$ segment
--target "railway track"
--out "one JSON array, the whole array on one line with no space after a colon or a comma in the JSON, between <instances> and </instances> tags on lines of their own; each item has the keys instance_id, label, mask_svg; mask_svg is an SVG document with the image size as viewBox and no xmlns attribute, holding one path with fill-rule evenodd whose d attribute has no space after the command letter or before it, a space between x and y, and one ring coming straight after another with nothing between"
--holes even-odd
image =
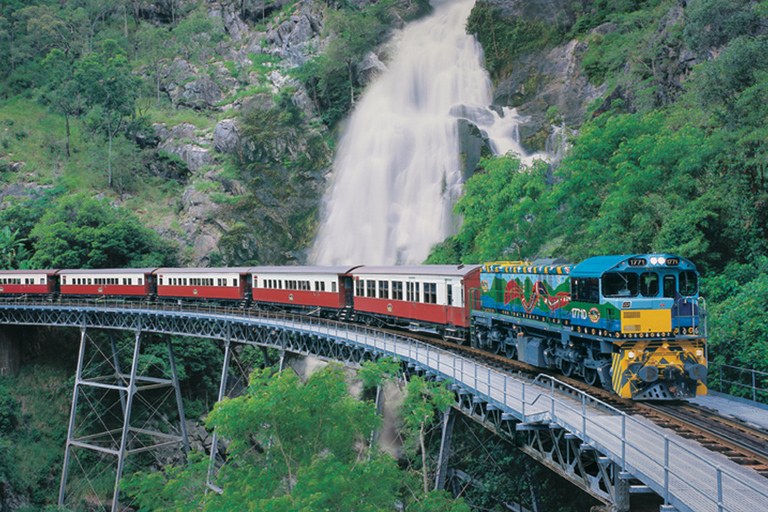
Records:
<instances>
[{"instance_id":1,"label":"railway track","mask_svg":"<svg viewBox=\"0 0 768 512\"><path fill-rule=\"evenodd\" d=\"M614 394L601 388L590 386L582 381L565 377L555 372L544 370L499 355L425 336L415 336L423 342L449 350L459 352L466 356L485 363L500 370L533 380L537 375L546 374L589 394L596 397L628 415L640 416L687 439L694 441L710 451L719 453L738 465L751 469L768 479L768 430L730 418L708 408L698 406L684 401L664 402L640 402L619 398Z\"/></svg>"}]
</instances>

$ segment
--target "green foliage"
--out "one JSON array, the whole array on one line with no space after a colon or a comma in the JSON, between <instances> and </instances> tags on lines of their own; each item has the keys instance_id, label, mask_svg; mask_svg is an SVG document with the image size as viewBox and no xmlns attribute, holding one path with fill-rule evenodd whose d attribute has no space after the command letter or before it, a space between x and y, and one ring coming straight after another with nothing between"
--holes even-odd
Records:
<instances>
[{"instance_id":1,"label":"green foliage","mask_svg":"<svg viewBox=\"0 0 768 512\"><path fill-rule=\"evenodd\" d=\"M553 199L547 183L549 166L540 161L528 168L522 167L518 159L510 155L482 159L479 165L482 171L475 174L465 186L464 192L454 210L464 218L461 232L433 250L428 263L446 262L474 263L496 259L516 259L535 258L551 235L550 231L555 213Z\"/></svg>"},{"instance_id":2,"label":"green foliage","mask_svg":"<svg viewBox=\"0 0 768 512\"><path fill-rule=\"evenodd\" d=\"M188 60L193 59L200 65L211 57L212 51L216 44L224 39L224 28L221 24L220 19L209 17L206 11L202 9L198 9L185 18L174 28L172 32L177 50Z\"/></svg>"},{"instance_id":3,"label":"green foliage","mask_svg":"<svg viewBox=\"0 0 768 512\"><path fill-rule=\"evenodd\" d=\"M371 432L379 423L374 404L354 399L349 393L345 373L339 366L331 365L312 374L304 385L292 371L274 375L266 371L254 371L246 395L218 403L207 419L207 425L230 440L226 461L214 483L222 489L221 494L206 493L207 459L194 453L187 465L158 472L140 472L123 480L122 489L135 498L140 510L166 511L177 510L252 510L293 511L336 510L369 512L394 510L398 501L406 511L431 512L465 512L469 510L462 501L453 501L443 493L413 493L402 485L410 480L398 469L396 461L366 444ZM443 408L448 402L436 386L419 386L425 393L417 393L420 414L429 415L429 407L421 407L424 399ZM398 363L390 361L368 365L369 374L383 375L393 372Z\"/></svg>"},{"instance_id":4,"label":"green foliage","mask_svg":"<svg viewBox=\"0 0 768 512\"><path fill-rule=\"evenodd\" d=\"M564 35L561 27L547 24L543 22L533 22L518 18L510 17L502 15L502 9L488 2L482 1L475 4L467 21L467 32L476 36L484 49L486 67L494 79L502 78L507 75L513 65L516 58L524 53L559 44Z\"/></svg>"},{"instance_id":5,"label":"green foliage","mask_svg":"<svg viewBox=\"0 0 768 512\"><path fill-rule=\"evenodd\" d=\"M442 382L428 381L418 376L411 376L406 389L406 395L400 408L404 426L406 454L413 456L417 453L421 453L421 470L424 495L429 492L430 470L427 457L426 438L427 430L434 419L436 412L446 413L448 408L455 404L455 396L449 388L450 382Z\"/></svg>"},{"instance_id":6,"label":"green foliage","mask_svg":"<svg viewBox=\"0 0 768 512\"><path fill-rule=\"evenodd\" d=\"M394 3L387 1L383 1L360 10L347 3L341 10L326 9L324 13L325 23L325 33L330 39L326 52L306 63L293 74L312 92L313 98L318 105L323 121L330 127L335 127L355 103L355 99L362 87L356 80L354 67L366 54L383 41L394 19Z\"/></svg>"},{"instance_id":7,"label":"green foliage","mask_svg":"<svg viewBox=\"0 0 768 512\"><path fill-rule=\"evenodd\" d=\"M768 372L768 336L764 327L768 317L768 275L765 257L762 258L760 271L752 274L752 279L736 287L730 295L723 297L723 301L710 308L709 314L710 340L709 353L712 360L721 363Z\"/></svg>"},{"instance_id":8,"label":"green foliage","mask_svg":"<svg viewBox=\"0 0 768 512\"><path fill-rule=\"evenodd\" d=\"M34 241L35 252L31 264L37 268L104 268L165 266L172 265L175 260L174 249L153 231L144 227L134 215L123 209L116 209L103 202L82 196L72 196L62 200L43 216L30 234Z\"/></svg>"},{"instance_id":9,"label":"green foliage","mask_svg":"<svg viewBox=\"0 0 768 512\"><path fill-rule=\"evenodd\" d=\"M5 225L0 231L0 269L5 269L28 268L28 261L29 255L24 245L27 240L19 238L19 228L12 232L9 226Z\"/></svg>"},{"instance_id":10,"label":"green foliage","mask_svg":"<svg viewBox=\"0 0 768 512\"><path fill-rule=\"evenodd\" d=\"M0 434L6 435L15 429L19 422L21 414L20 404L7 388L2 380L0 380Z\"/></svg>"},{"instance_id":11,"label":"green foliage","mask_svg":"<svg viewBox=\"0 0 768 512\"><path fill-rule=\"evenodd\" d=\"M719 47L738 37L748 35L755 35L762 25L761 14L753 2L745 0L691 0L686 7L686 14L688 18L684 32L684 38L686 43L691 49L700 54L705 53L708 49Z\"/></svg>"}]
</instances>

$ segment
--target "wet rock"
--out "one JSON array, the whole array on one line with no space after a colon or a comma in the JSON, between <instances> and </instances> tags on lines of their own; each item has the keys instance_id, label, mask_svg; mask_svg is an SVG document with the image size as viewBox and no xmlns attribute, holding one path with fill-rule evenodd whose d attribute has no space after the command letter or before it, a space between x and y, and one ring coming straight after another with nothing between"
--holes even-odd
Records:
<instances>
[{"instance_id":1,"label":"wet rock","mask_svg":"<svg viewBox=\"0 0 768 512\"><path fill-rule=\"evenodd\" d=\"M363 60L357 66L357 77L359 82L364 86L369 84L375 80L380 74L387 70L386 65L380 61L377 55L370 51Z\"/></svg>"},{"instance_id":2,"label":"wet rock","mask_svg":"<svg viewBox=\"0 0 768 512\"><path fill-rule=\"evenodd\" d=\"M459 119L457 122L458 126L459 148L462 164L462 175L465 182L473 175L481 158L489 156L493 154L487 133L481 130L474 124L465 119Z\"/></svg>"}]
</instances>

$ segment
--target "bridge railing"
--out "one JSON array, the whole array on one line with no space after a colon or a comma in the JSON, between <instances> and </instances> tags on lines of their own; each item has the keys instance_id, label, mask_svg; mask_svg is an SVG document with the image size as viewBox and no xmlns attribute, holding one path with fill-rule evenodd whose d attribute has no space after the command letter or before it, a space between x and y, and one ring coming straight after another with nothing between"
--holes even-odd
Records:
<instances>
[{"instance_id":1,"label":"bridge railing","mask_svg":"<svg viewBox=\"0 0 768 512\"><path fill-rule=\"evenodd\" d=\"M709 362L708 387L718 392L738 397L750 399L753 401L768 404L768 373L757 370L744 368L715 362Z\"/></svg>"},{"instance_id":2,"label":"bridge railing","mask_svg":"<svg viewBox=\"0 0 768 512\"><path fill-rule=\"evenodd\" d=\"M732 474L704 457L682 441L661 433L653 425L629 416L579 390L548 376L541 375L532 381L506 374L454 353L421 343L405 335L380 331L365 326L303 316L201 304L196 305L165 303L155 304L114 301L64 301L46 306L106 309L148 310L254 319L268 324L274 322L285 328L333 337L346 343L355 344L393 356L462 387L471 388L475 397L518 416L523 423L557 424L580 438L582 442L608 456L625 471L643 481L668 502L677 506L697 500L706 504L696 511L742 512L747 496L757 504L751 509L760 509L759 503L768 503L768 491L738 474ZM691 480L691 467L697 468L698 478Z\"/></svg>"}]
</instances>

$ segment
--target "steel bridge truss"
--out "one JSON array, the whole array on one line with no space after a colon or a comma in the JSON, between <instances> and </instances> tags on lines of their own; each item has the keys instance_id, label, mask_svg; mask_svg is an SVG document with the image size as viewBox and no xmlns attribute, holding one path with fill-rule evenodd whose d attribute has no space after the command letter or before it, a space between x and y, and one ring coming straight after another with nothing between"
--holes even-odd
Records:
<instances>
[{"instance_id":1,"label":"steel bridge truss","mask_svg":"<svg viewBox=\"0 0 768 512\"><path fill-rule=\"evenodd\" d=\"M137 330L133 336L118 336L111 330L108 336L91 336L85 327L81 327L80 346L59 496L59 506L75 506L73 501L87 495L99 495L95 490L96 483L114 476L114 485L111 511L117 511L119 506L119 483L129 456L147 452L157 453L161 448L170 447L176 452L179 446L188 447L184 416L173 352L169 337L165 337L166 354L164 359L161 351L154 350L151 357L142 357L143 333ZM168 423L162 417L170 402L175 402L178 414L177 425L171 425L168 432L159 431L154 426ZM75 481L78 485L68 485L68 480ZM69 478L70 474L79 478Z\"/></svg>"},{"instance_id":2,"label":"steel bridge truss","mask_svg":"<svg viewBox=\"0 0 768 512\"><path fill-rule=\"evenodd\" d=\"M387 354L346 340L331 333L319 334L306 326L277 323L284 315L249 312L233 308L205 307L190 309L164 305L154 307L135 304L114 305L112 310L102 305L57 303L53 305L0 305L0 324L43 325L81 328L80 353L61 489L62 500L65 493L68 470L76 449L89 449L105 456L112 455L118 458L112 511L117 510L119 481L126 456L148 450L161 444L152 445L143 438L156 433L131 425L132 408L144 387L170 386L176 392L179 416L183 417L175 369L171 376L156 381L142 380L138 363L143 333L189 336L219 340L224 344L225 356L218 399L229 396L232 388L230 372L231 359L240 343L277 349L281 352L320 357L356 367L364 361L373 361ZM520 432L524 432L523 450L618 512L630 510L628 488L617 465L555 424L521 424L518 419L490 403L475 390L454 386L458 402L456 408L500 435L519 442ZM121 349L99 349L102 360L116 363L99 377L90 377L86 370L87 329L105 329L135 332L130 370L124 374L116 362L123 360L114 354ZM99 435L81 433L86 422L80 419L81 404L99 406L90 394L103 389L119 392L119 410L125 418L119 428L105 426ZM217 435L212 445L208 485L215 491L215 476L220 465L217 457L219 440ZM436 484L443 486L450 452L448 441L441 450L441 473ZM404 362L407 371L416 372L428 378L443 378L413 362ZM166 436L162 442L186 443L185 432L183 438ZM171 369L174 355L169 341L168 350ZM312 319L319 325L328 325L323 320ZM107 389L104 383L113 378Z\"/></svg>"},{"instance_id":3,"label":"steel bridge truss","mask_svg":"<svg viewBox=\"0 0 768 512\"><path fill-rule=\"evenodd\" d=\"M554 423L522 423L515 417L503 411L467 390L455 386L458 399L457 409L467 416L481 423L498 435L506 438L520 447L522 451L608 506L615 512L626 512L630 510L630 490L638 492L651 492L637 485L631 489L628 479L632 477L621 471L621 467L590 445L586 444L577 436ZM439 458L450 456L441 453Z\"/></svg>"}]
</instances>

